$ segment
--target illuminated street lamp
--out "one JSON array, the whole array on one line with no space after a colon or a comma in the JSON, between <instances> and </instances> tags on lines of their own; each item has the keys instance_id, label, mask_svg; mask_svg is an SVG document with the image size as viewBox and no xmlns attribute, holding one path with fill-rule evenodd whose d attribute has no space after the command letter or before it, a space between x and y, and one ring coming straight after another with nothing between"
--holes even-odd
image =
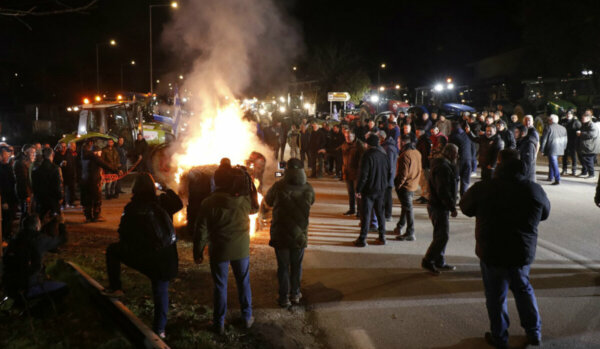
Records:
<instances>
[{"instance_id":1,"label":"illuminated street lamp","mask_svg":"<svg viewBox=\"0 0 600 349\"><path fill-rule=\"evenodd\" d=\"M378 85L380 85L381 84L380 77L381 70L384 70L386 67L386 63L381 63L379 67L381 69L378 69Z\"/></svg>"},{"instance_id":2,"label":"illuminated street lamp","mask_svg":"<svg viewBox=\"0 0 600 349\"><path fill-rule=\"evenodd\" d=\"M385 92L385 87L384 86L380 86L379 90L383 92L384 90Z\"/></svg>"},{"instance_id":3,"label":"illuminated street lamp","mask_svg":"<svg viewBox=\"0 0 600 349\"><path fill-rule=\"evenodd\" d=\"M399 90L400 89L400 85L398 83L396 86L395 84L395 89Z\"/></svg>"},{"instance_id":4,"label":"illuminated street lamp","mask_svg":"<svg viewBox=\"0 0 600 349\"><path fill-rule=\"evenodd\" d=\"M379 100L379 96L377 95L371 95L370 98L370 102L375 103L377 103Z\"/></svg>"},{"instance_id":5,"label":"illuminated street lamp","mask_svg":"<svg viewBox=\"0 0 600 349\"><path fill-rule=\"evenodd\" d=\"M295 66L293 66L292 70L295 71L297 71L297 67Z\"/></svg>"},{"instance_id":6,"label":"illuminated street lamp","mask_svg":"<svg viewBox=\"0 0 600 349\"><path fill-rule=\"evenodd\" d=\"M448 83L447 85L447 89L452 90L454 88L454 84L452 83Z\"/></svg>"},{"instance_id":7,"label":"illuminated street lamp","mask_svg":"<svg viewBox=\"0 0 600 349\"><path fill-rule=\"evenodd\" d=\"M102 45L106 45L107 43L97 43L96 46L96 68L97 88L97 93L100 93L100 82L99 63L99 47ZM113 47L117 45L117 42L113 39L111 39L108 43L108 45Z\"/></svg>"},{"instance_id":8,"label":"illuminated street lamp","mask_svg":"<svg viewBox=\"0 0 600 349\"><path fill-rule=\"evenodd\" d=\"M444 90L444 86L440 83L438 83L434 86L434 90L437 92L440 92Z\"/></svg>"},{"instance_id":9,"label":"illuminated street lamp","mask_svg":"<svg viewBox=\"0 0 600 349\"><path fill-rule=\"evenodd\" d=\"M183 75L179 75L179 79L182 80L183 80Z\"/></svg>"},{"instance_id":10,"label":"illuminated street lamp","mask_svg":"<svg viewBox=\"0 0 600 349\"><path fill-rule=\"evenodd\" d=\"M149 78L150 84L150 93L153 93L153 75L152 44L152 8L157 7L170 7L173 9L178 9L178 2L173 1L168 4L159 4L149 5L149 52L150 80Z\"/></svg>"}]
</instances>

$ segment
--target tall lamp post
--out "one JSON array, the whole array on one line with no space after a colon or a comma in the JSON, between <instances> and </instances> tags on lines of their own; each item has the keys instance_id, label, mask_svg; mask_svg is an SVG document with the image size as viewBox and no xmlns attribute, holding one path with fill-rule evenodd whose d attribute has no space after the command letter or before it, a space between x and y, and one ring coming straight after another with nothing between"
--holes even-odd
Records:
<instances>
[{"instance_id":1,"label":"tall lamp post","mask_svg":"<svg viewBox=\"0 0 600 349\"><path fill-rule=\"evenodd\" d=\"M174 9L178 9L178 2L174 1L168 4L157 4L149 5L149 51L150 81L150 93L153 94L153 62L152 55L153 57L152 51L153 53L152 46L152 9L155 7L167 7L169 6Z\"/></svg>"},{"instance_id":2,"label":"tall lamp post","mask_svg":"<svg viewBox=\"0 0 600 349\"><path fill-rule=\"evenodd\" d=\"M123 93L123 69L125 65L128 65L135 66L136 63L135 60L132 59L130 62L121 64L120 67L121 86L121 90Z\"/></svg>"},{"instance_id":3,"label":"tall lamp post","mask_svg":"<svg viewBox=\"0 0 600 349\"><path fill-rule=\"evenodd\" d=\"M97 43L96 46L96 72L97 94L101 93L100 92L100 83L99 64L99 47L102 45L116 46L117 42L113 39L112 39L107 43Z\"/></svg>"},{"instance_id":4,"label":"tall lamp post","mask_svg":"<svg viewBox=\"0 0 600 349\"><path fill-rule=\"evenodd\" d=\"M382 84L381 83L380 76L381 71L385 69L386 67L386 63L381 63L378 70L378 85Z\"/></svg>"}]
</instances>

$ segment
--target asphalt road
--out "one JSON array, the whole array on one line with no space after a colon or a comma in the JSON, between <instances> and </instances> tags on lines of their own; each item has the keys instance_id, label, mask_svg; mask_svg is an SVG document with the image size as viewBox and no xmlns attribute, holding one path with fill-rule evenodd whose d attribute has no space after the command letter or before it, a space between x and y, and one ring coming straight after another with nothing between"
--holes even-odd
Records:
<instances>
[{"instance_id":1,"label":"asphalt road","mask_svg":"<svg viewBox=\"0 0 600 349\"><path fill-rule=\"evenodd\" d=\"M358 235L358 220L342 216L347 209L345 183L329 178L310 181L318 195L311 213L308 248L305 255L302 291L311 317L324 336L323 343L332 348L487 348L483 335L489 328L478 261L474 251L474 220L461 214L450 222L450 239L447 249L447 262L457 266L457 270L437 277L425 273L420 267L421 259L431 241L432 227L424 205L416 205L415 210L417 240L413 242L399 242L389 238L387 246L370 245L365 248L355 248L351 243ZM600 209L592 203L596 181L565 177L560 186L550 186L548 182L541 182L552 204L550 218L540 224L537 255L531 274L543 322L543 348L600 348L600 254L597 249L600 244ZM527 341L520 324L514 301L510 295L509 303L511 347L523 347ZM396 202L394 209L394 222L388 224L388 231L392 230L401 210ZM547 169L538 167L538 179L544 179ZM373 242L378 233L371 233L368 240Z\"/></svg>"}]
</instances>

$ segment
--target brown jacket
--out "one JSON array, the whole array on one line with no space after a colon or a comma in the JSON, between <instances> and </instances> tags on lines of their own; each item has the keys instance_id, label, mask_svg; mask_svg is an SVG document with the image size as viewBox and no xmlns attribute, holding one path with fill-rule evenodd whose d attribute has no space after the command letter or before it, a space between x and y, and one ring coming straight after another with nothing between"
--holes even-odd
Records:
<instances>
[{"instance_id":1,"label":"brown jacket","mask_svg":"<svg viewBox=\"0 0 600 349\"><path fill-rule=\"evenodd\" d=\"M395 183L396 189L400 189L403 188L409 191L416 191L418 188L419 179L422 171L421 156L420 152L411 144L405 147L399 155L397 162L397 167Z\"/></svg>"},{"instance_id":2,"label":"brown jacket","mask_svg":"<svg viewBox=\"0 0 600 349\"><path fill-rule=\"evenodd\" d=\"M356 181L358 178L359 166L360 160L362 143L361 145L358 140L354 142L350 143L345 142L342 146L341 145L343 162L342 171L343 179L347 181Z\"/></svg>"}]
</instances>

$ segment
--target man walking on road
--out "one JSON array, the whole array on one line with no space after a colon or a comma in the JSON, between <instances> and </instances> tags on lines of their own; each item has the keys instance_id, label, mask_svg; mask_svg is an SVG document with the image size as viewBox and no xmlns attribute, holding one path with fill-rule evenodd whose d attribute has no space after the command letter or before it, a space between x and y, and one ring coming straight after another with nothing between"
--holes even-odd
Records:
<instances>
[{"instance_id":1,"label":"man walking on road","mask_svg":"<svg viewBox=\"0 0 600 349\"><path fill-rule=\"evenodd\" d=\"M567 146L567 133L566 128L558 124L558 115L552 114L548 119L548 124L545 128L542 136L540 148L543 154L548 157L549 165L549 170L548 181L554 181L551 185L556 185L560 184L560 173L558 161L558 156L563 156L565 149Z\"/></svg>"},{"instance_id":2,"label":"man walking on road","mask_svg":"<svg viewBox=\"0 0 600 349\"><path fill-rule=\"evenodd\" d=\"M277 182L270 188L265 197L265 203L273 208L273 219L271 224L269 245L275 248L278 268L279 294L278 302L281 307L288 308L292 303L297 304L301 300L300 285L304 250L307 246L309 217L310 209L315 199L315 194L311 185L307 182L302 162L296 158L292 158L287 163L287 167L283 178Z\"/></svg>"},{"instance_id":3,"label":"man walking on road","mask_svg":"<svg viewBox=\"0 0 600 349\"><path fill-rule=\"evenodd\" d=\"M385 236L384 195L386 189L389 184L389 178L391 174L389 160L385 152L379 145L379 137L375 134L371 134L367 140L368 148L363 155L361 160L359 177L356 190L357 192L357 197L361 199L361 228L359 238L353 242L356 247L364 247L368 245L366 240L371 221L372 213L374 209L378 223L378 227L379 237L375 243L383 245L386 243Z\"/></svg>"},{"instance_id":4,"label":"man walking on road","mask_svg":"<svg viewBox=\"0 0 600 349\"><path fill-rule=\"evenodd\" d=\"M402 149L397 162L397 175L394 181L397 195L401 204L401 215L393 233L398 235L396 239L402 241L415 241L414 230L414 216L412 199L415 191L418 187L419 179L422 175L421 160L421 153L415 149L415 145L411 141L410 136L404 135L401 139L401 143ZM400 235L405 224L407 227L405 233Z\"/></svg>"},{"instance_id":5,"label":"man walking on road","mask_svg":"<svg viewBox=\"0 0 600 349\"><path fill-rule=\"evenodd\" d=\"M447 144L442 151L442 156L433 159L429 183L431 192L428 207L428 213L433 226L433 239L422 261L422 267L434 275L440 275L440 270L447 271L455 270L455 267L446 263L445 258L445 251L447 243L449 239L449 216L457 217L456 205L457 191L455 168L458 155L458 147L453 144Z\"/></svg>"},{"instance_id":6,"label":"man walking on road","mask_svg":"<svg viewBox=\"0 0 600 349\"><path fill-rule=\"evenodd\" d=\"M509 320L506 301L508 289L512 289L522 326L525 330L529 344L538 346L541 341L541 321L534 292L529 280L530 265L534 261L537 242L537 230L539 222L548 218L550 211L550 203L542 187L526 178L523 173L523 164L519 159L517 150L503 150L500 155L500 163L495 177L489 181L478 182L467 191L461 200L460 207L463 213L470 217L476 216L476 253L480 261L491 332L485 334L486 341L497 348L507 348Z\"/></svg>"}]
</instances>

